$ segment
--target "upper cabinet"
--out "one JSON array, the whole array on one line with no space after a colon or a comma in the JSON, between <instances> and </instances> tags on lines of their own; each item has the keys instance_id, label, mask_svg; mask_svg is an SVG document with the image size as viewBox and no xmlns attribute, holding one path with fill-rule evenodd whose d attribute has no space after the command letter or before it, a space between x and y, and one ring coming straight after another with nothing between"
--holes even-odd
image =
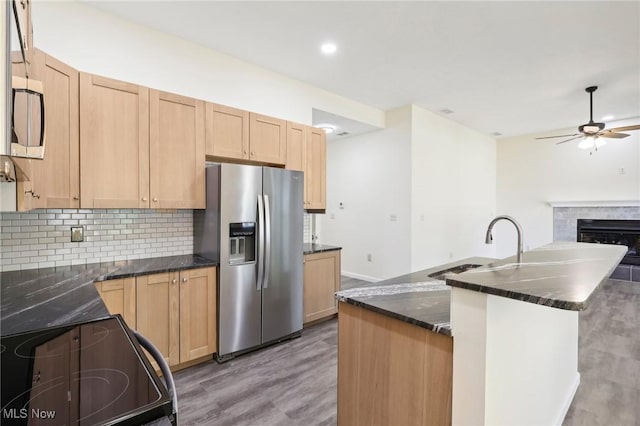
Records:
<instances>
[{"instance_id":1,"label":"upper cabinet","mask_svg":"<svg viewBox=\"0 0 640 426\"><path fill-rule=\"evenodd\" d=\"M203 101L150 89L149 103L150 113L149 117L150 129L150 164L149 162L151 208L205 208L205 105Z\"/></svg>"},{"instance_id":2,"label":"upper cabinet","mask_svg":"<svg viewBox=\"0 0 640 426\"><path fill-rule=\"evenodd\" d=\"M291 122L287 122L287 137L286 168L292 170L305 171L305 166L306 143L307 131L307 126Z\"/></svg>"},{"instance_id":3,"label":"upper cabinet","mask_svg":"<svg viewBox=\"0 0 640 426\"><path fill-rule=\"evenodd\" d=\"M249 158L254 161L275 164L284 165L286 161L286 121L279 119L254 113L250 113L250 153Z\"/></svg>"},{"instance_id":4,"label":"upper cabinet","mask_svg":"<svg viewBox=\"0 0 640 426\"><path fill-rule=\"evenodd\" d=\"M324 130L308 126L307 131L305 155L305 209L312 210L324 210L326 207L326 135Z\"/></svg>"},{"instance_id":5,"label":"upper cabinet","mask_svg":"<svg viewBox=\"0 0 640 426\"><path fill-rule=\"evenodd\" d=\"M149 92L148 88L84 73L80 73L80 102L81 202L81 208L142 208L149 207Z\"/></svg>"},{"instance_id":6,"label":"upper cabinet","mask_svg":"<svg viewBox=\"0 0 640 426\"><path fill-rule=\"evenodd\" d=\"M285 165L287 152L287 121L271 117L220 105L207 103L206 124L206 155L222 160L279 165Z\"/></svg>"},{"instance_id":7,"label":"upper cabinet","mask_svg":"<svg viewBox=\"0 0 640 426\"><path fill-rule=\"evenodd\" d=\"M205 105L202 101L158 91L131 84L82 73L80 77L81 179L81 207L89 208L205 208Z\"/></svg>"},{"instance_id":8,"label":"upper cabinet","mask_svg":"<svg viewBox=\"0 0 640 426\"><path fill-rule=\"evenodd\" d=\"M304 188L304 208L307 210L324 210L326 207L326 135L324 130L313 127L291 122L287 122L287 144L286 169L303 171L305 183Z\"/></svg>"},{"instance_id":9,"label":"upper cabinet","mask_svg":"<svg viewBox=\"0 0 640 426\"><path fill-rule=\"evenodd\" d=\"M30 160L32 164L31 178L33 195L32 208L78 208L80 204L79 123L79 75L78 71L40 51L35 50L31 67L32 76L36 79L43 81L46 117L47 119L45 131L46 145L46 154L43 160Z\"/></svg>"},{"instance_id":10,"label":"upper cabinet","mask_svg":"<svg viewBox=\"0 0 640 426\"><path fill-rule=\"evenodd\" d=\"M211 103L206 103L206 155L218 157L245 160L249 159L249 112L242 110Z\"/></svg>"}]
</instances>

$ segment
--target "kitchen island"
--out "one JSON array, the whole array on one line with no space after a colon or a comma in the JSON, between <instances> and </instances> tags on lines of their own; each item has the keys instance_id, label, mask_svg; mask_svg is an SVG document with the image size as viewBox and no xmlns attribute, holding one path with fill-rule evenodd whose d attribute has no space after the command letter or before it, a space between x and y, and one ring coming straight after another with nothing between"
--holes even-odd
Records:
<instances>
[{"instance_id":1,"label":"kitchen island","mask_svg":"<svg viewBox=\"0 0 640 426\"><path fill-rule=\"evenodd\" d=\"M417 283L399 278L339 293L338 394L338 420L340 424L561 424L579 383L577 364L578 311L588 307L591 296L614 269L624 254L624 247L576 243L550 244L524 254L522 263L516 265L514 257L496 261L475 258L457 262L485 265L445 279L446 283L427 277L438 271L450 268L456 264L444 265L414 274L426 279Z\"/></svg>"}]
</instances>

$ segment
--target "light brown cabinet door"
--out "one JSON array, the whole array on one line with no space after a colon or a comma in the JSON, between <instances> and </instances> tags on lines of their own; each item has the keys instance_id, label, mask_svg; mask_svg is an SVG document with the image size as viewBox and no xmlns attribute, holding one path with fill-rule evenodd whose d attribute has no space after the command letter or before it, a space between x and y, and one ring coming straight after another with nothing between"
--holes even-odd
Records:
<instances>
[{"instance_id":1,"label":"light brown cabinet door","mask_svg":"<svg viewBox=\"0 0 640 426\"><path fill-rule=\"evenodd\" d=\"M95 283L96 288L108 310L110 314L120 314L131 329L136 329L136 282L135 278L126 278L122 279L108 280Z\"/></svg>"},{"instance_id":2,"label":"light brown cabinet door","mask_svg":"<svg viewBox=\"0 0 640 426\"><path fill-rule=\"evenodd\" d=\"M305 167L306 139L307 135L307 126L300 124L291 122L287 122L286 160L285 168L291 170L304 171Z\"/></svg>"},{"instance_id":3,"label":"light brown cabinet door","mask_svg":"<svg viewBox=\"0 0 640 426\"><path fill-rule=\"evenodd\" d=\"M43 81L46 117L45 138L45 156L43 160L32 161L32 172L31 179L34 193L33 208L79 208L80 191L79 182L80 177L79 128L79 72L65 64L36 49L31 69L33 78Z\"/></svg>"},{"instance_id":4,"label":"light brown cabinet door","mask_svg":"<svg viewBox=\"0 0 640 426\"><path fill-rule=\"evenodd\" d=\"M179 273L161 273L136 277L136 304L137 330L152 342L162 354L169 365L175 365L179 363ZM153 368L158 369L158 365L152 361Z\"/></svg>"},{"instance_id":5,"label":"light brown cabinet door","mask_svg":"<svg viewBox=\"0 0 640 426\"><path fill-rule=\"evenodd\" d=\"M240 159L249 159L249 112L242 110L212 103L206 103L206 155L225 158Z\"/></svg>"},{"instance_id":6,"label":"light brown cabinet door","mask_svg":"<svg viewBox=\"0 0 640 426\"><path fill-rule=\"evenodd\" d=\"M305 209L322 210L326 209L326 135L323 130L311 127L307 127L307 131L305 169Z\"/></svg>"},{"instance_id":7,"label":"light brown cabinet door","mask_svg":"<svg viewBox=\"0 0 640 426\"><path fill-rule=\"evenodd\" d=\"M304 276L303 280L304 284L303 301L304 323L314 321L337 313L337 303L335 299L334 293L340 290L340 250L327 252L310 254L304 256Z\"/></svg>"},{"instance_id":8,"label":"light brown cabinet door","mask_svg":"<svg viewBox=\"0 0 640 426\"><path fill-rule=\"evenodd\" d=\"M286 161L286 121L279 119L254 113L250 113L250 152L249 159L258 162L284 165Z\"/></svg>"},{"instance_id":9,"label":"light brown cabinet door","mask_svg":"<svg viewBox=\"0 0 640 426\"><path fill-rule=\"evenodd\" d=\"M80 73L80 154L81 200L80 204L82 208L142 208L149 207L149 92L148 88L84 73Z\"/></svg>"},{"instance_id":10,"label":"light brown cabinet door","mask_svg":"<svg viewBox=\"0 0 640 426\"><path fill-rule=\"evenodd\" d=\"M187 208L192 209L205 208L205 105L203 101L151 89L149 93L150 147L149 179L150 187L151 208Z\"/></svg>"},{"instance_id":11,"label":"light brown cabinet door","mask_svg":"<svg viewBox=\"0 0 640 426\"><path fill-rule=\"evenodd\" d=\"M182 363L212 354L216 351L216 279L215 268L200 268L202 269L185 270L180 272L180 362Z\"/></svg>"}]
</instances>

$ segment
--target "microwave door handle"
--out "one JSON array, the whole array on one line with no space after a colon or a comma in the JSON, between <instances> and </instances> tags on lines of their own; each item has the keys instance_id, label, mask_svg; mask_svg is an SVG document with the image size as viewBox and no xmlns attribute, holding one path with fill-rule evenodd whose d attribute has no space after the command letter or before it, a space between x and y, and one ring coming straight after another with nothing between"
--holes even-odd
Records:
<instances>
[{"instance_id":1,"label":"microwave door handle","mask_svg":"<svg viewBox=\"0 0 640 426\"><path fill-rule=\"evenodd\" d=\"M265 245L264 268L264 283L263 287L264 289L268 288L269 282L270 267L271 251L271 233L270 206L269 199L268 195L264 195L265 221Z\"/></svg>"},{"instance_id":2,"label":"microwave door handle","mask_svg":"<svg viewBox=\"0 0 640 426\"><path fill-rule=\"evenodd\" d=\"M259 291L261 290L264 277L264 247L265 243L264 238L265 226L264 209L262 195L258 195L257 199L258 217L258 236L257 259L256 266L257 264L257 271L256 290Z\"/></svg>"}]
</instances>

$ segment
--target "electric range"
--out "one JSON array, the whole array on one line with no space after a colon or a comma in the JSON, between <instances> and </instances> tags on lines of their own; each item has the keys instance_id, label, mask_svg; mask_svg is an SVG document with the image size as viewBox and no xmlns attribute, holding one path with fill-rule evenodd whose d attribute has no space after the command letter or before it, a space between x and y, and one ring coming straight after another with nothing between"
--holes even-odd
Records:
<instances>
[{"instance_id":1,"label":"electric range","mask_svg":"<svg viewBox=\"0 0 640 426\"><path fill-rule=\"evenodd\" d=\"M172 406L170 396L153 369L132 333L118 314L105 319L0 337L1 385L1 400L0 423L4 425L139 425L170 414Z\"/></svg>"}]
</instances>

